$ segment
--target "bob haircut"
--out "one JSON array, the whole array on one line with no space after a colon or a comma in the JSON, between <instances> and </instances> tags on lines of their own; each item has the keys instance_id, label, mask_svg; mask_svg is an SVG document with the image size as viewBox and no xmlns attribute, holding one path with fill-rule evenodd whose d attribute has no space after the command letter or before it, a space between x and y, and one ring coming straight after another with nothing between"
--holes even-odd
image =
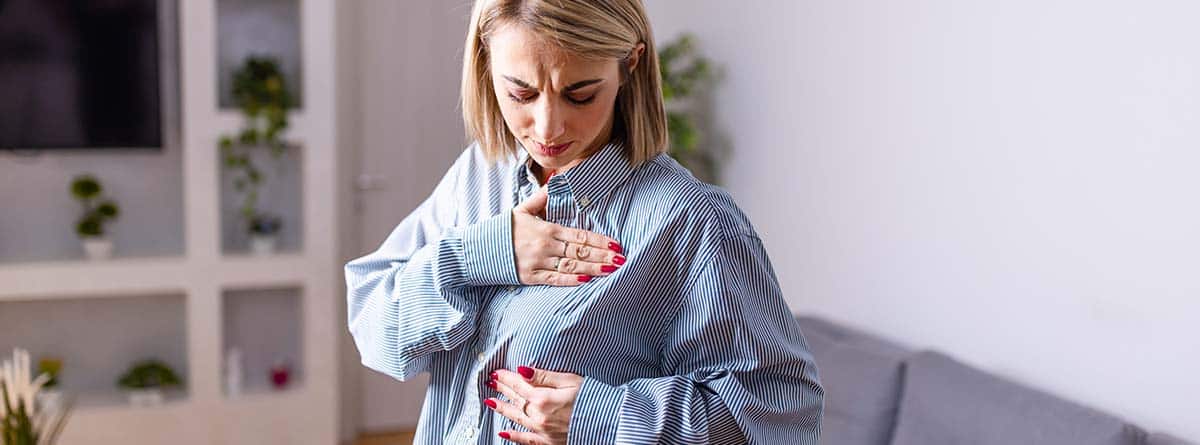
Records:
<instances>
[{"instance_id":1,"label":"bob haircut","mask_svg":"<svg viewBox=\"0 0 1200 445\"><path fill-rule=\"evenodd\" d=\"M662 96L659 62L648 20L641 0L477 0L474 6L465 44L461 93L463 115L468 138L477 141L488 159L494 161L504 155L515 155L520 146L503 119L492 81L488 50L488 37L505 24L522 26L572 54L590 60L616 59L620 62L621 84L614 108L612 138L622 141L627 159L634 167L668 149L667 121ZM638 43L646 45L641 60L631 73L627 68L629 58Z\"/></svg>"}]
</instances>

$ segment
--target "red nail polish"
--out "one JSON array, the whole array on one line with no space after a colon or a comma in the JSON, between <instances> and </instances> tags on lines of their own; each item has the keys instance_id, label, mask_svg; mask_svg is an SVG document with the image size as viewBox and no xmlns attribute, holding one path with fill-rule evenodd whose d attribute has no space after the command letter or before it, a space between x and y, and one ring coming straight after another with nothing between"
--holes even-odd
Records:
<instances>
[{"instance_id":1,"label":"red nail polish","mask_svg":"<svg viewBox=\"0 0 1200 445\"><path fill-rule=\"evenodd\" d=\"M488 380L486 383L487 386L494 390L497 390L497 385L495 380L494 379L492 380Z\"/></svg>"},{"instance_id":2,"label":"red nail polish","mask_svg":"<svg viewBox=\"0 0 1200 445\"><path fill-rule=\"evenodd\" d=\"M498 433L499 437L500 437L507 440L508 439L510 439L510 433L503 431Z\"/></svg>"},{"instance_id":3,"label":"red nail polish","mask_svg":"<svg viewBox=\"0 0 1200 445\"><path fill-rule=\"evenodd\" d=\"M524 366L518 366L518 372L526 379L532 379L534 375L534 369Z\"/></svg>"},{"instance_id":4,"label":"red nail polish","mask_svg":"<svg viewBox=\"0 0 1200 445\"><path fill-rule=\"evenodd\" d=\"M579 282L586 282L590 281L591 277L587 275L578 275L577 278Z\"/></svg>"},{"instance_id":5,"label":"red nail polish","mask_svg":"<svg viewBox=\"0 0 1200 445\"><path fill-rule=\"evenodd\" d=\"M616 266L612 265L603 265L600 270L604 273L610 273L614 272L617 268Z\"/></svg>"},{"instance_id":6,"label":"red nail polish","mask_svg":"<svg viewBox=\"0 0 1200 445\"><path fill-rule=\"evenodd\" d=\"M496 371L492 371L490 375L490 379L494 381L497 380L498 380L498 374Z\"/></svg>"},{"instance_id":7,"label":"red nail polish","mask_svg":"<svg viewBox=\"0 0 1200 445\"><path fill-rule=\"evenodd\" d=\"M624 256L618 255L613 258L613 263L617 264L618 265L622 265L624 264L626 260Z\"/></svg>"},{"instance_id":8,"label":"red nail polish","mask_svg":"<svg viewBox=\"0 0 1200 445\"><path fill-rule=\"evenodd\" d=\"M496 409L497 405L496 401L490 398L485 400L485 404L490 408L492 409Z\"/></svg>"},{"instance_id":9,"label":"red nail polish","mask_svg":"<svg viewBox=\"0 0 1200 445\"><path fill-rule=\"evenodd\" d=\"M623 251L622 246L614 242L610 242L609 245L609 249L613 251L618 253L622 253Z\"/></svg>"}]
</instances>

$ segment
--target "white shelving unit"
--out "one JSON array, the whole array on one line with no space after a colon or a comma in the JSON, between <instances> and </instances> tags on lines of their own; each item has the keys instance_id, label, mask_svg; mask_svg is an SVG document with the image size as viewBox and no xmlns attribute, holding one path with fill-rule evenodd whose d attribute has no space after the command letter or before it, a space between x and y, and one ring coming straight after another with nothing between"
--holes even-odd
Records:
<instances>
[{"instance_id":1,"label":"white shelving unit","mask_svg":"<svg viewBox=\"0 0 1200 445\"><path fill-rule=\"evenodd\" d=\"M186 350L186 392L158 407L140 408L124 404L118 392L85 395L70 418L60 444L337 444L339 405L337 340L345 322L336 316L341 298L337 190L339 178L336 126L335 2L331 0L299 0L302 54L303 110L293 113L287 139L296 143L303 159L301 250L266 257L222 253L217 145L218 135L236 130L240 122L232 112L219 109L217 102L217 0L178 1L185 254L181 256L122 258L105 261L52 261L32 263L0 263L0 311L28 301L60 302L163 295L183 296L186 326L181 326ZM221 384L226 330L222 304L228 297L248 289L295 289L299 315L297 344L301 361L292 365L300 379L283 391L249 388L241 397L227 397ZM47 337L65 327L45 326ZM95 342L112 341L105 338L87 338Z\"/></svg>"}]
</instances>

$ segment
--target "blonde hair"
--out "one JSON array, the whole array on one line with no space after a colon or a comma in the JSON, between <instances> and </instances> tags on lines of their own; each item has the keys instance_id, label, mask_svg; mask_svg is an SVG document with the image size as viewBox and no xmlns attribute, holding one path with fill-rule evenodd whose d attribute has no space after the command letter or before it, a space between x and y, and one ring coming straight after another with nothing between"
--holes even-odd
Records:
<instances>
[{"instance_id":1,"label":"blonde hair","mask_svg":"<svg viewBox=\"0 0 1200 445\"><path fill-rule=\"evenodd\" d=\"M505 124L491 78L487 41L491 33L508 24L523 26L572 54L589 59L616 59L620 60L621 84L614 109L612 137L622 141L628 160L635 166L667 150L667 121L663 103L659 63L649 23L641 0L477 0L474 6L466 40L461 91L463 115L468 138L477 141L487 157L494 160L505 154L515 154L519 144ZM640 61L631 73L628 69L628 61L639 42L645 45Z\"/></svg>"}]
</instances>

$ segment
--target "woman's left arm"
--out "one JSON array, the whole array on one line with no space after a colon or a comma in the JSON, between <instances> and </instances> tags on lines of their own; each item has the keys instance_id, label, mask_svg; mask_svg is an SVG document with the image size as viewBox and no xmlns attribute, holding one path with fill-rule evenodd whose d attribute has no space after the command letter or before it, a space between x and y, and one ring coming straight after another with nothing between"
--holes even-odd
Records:
<instances>
[{"instance_id":1,"label":"woman's left arm","mask_svg":"<svg viewBox=\"0 0 1200 445\"><path fill-rule=\"evenodd\" d=\"M817 444L824 397L812 356L785 301L760 240L751 234L727 237L687 282L688 291L663 339L664 367L675 375L657 378L636 379L615 387L585 376L570 415L569 444L632 443L686 443Z\"/></svg>"}]
</instances>

